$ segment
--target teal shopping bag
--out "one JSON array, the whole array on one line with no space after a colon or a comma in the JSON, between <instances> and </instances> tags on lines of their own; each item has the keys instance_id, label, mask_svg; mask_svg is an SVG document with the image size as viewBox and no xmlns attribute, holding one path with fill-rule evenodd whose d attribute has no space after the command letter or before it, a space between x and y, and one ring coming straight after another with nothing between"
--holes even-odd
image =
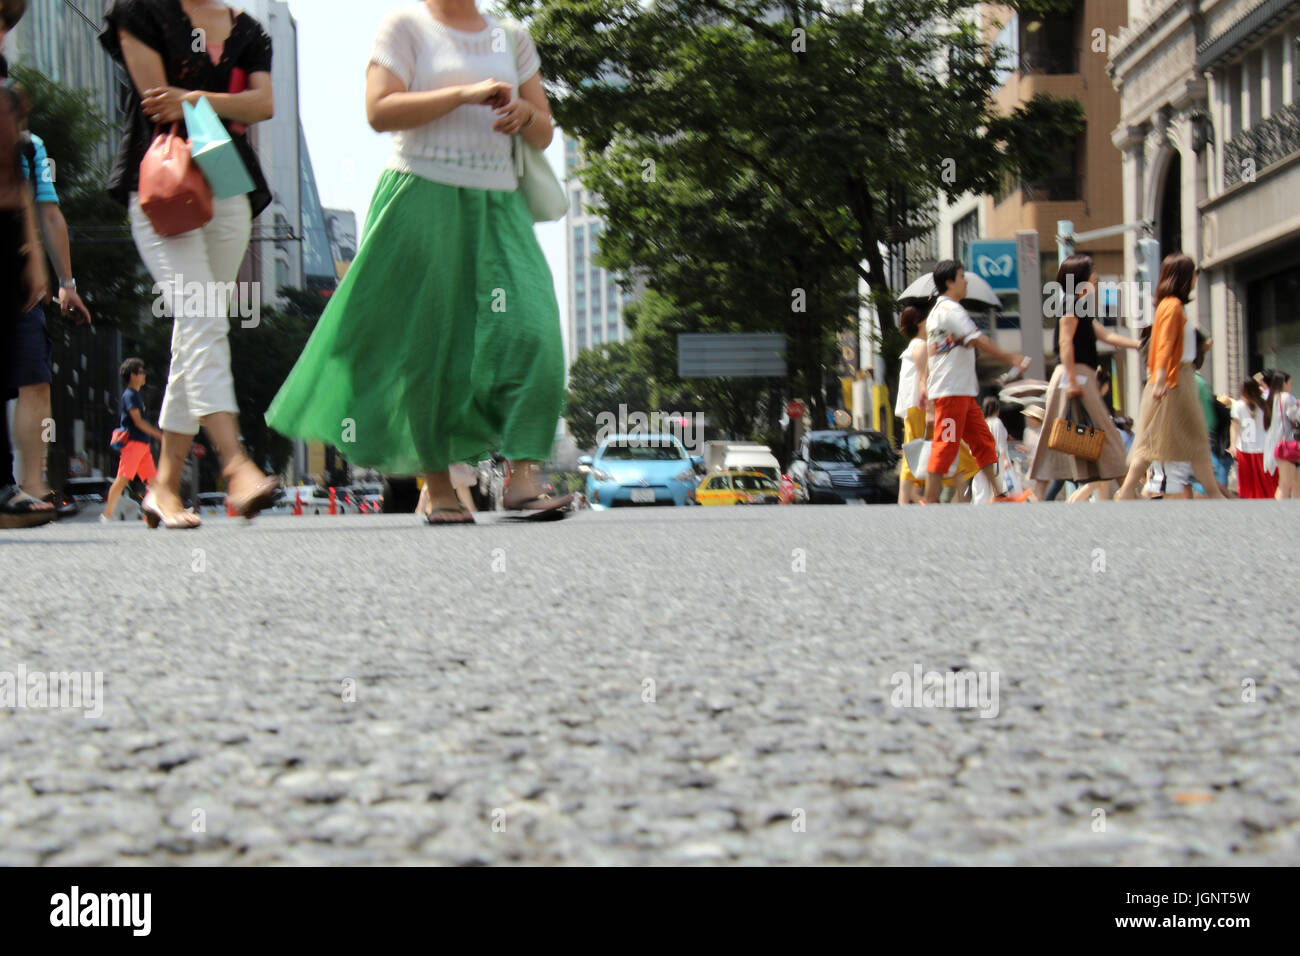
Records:
<instances>
[{"instance_id":1,"label":"teal shopping bag","mask_svg":"<svg viewBox=\"0 0 1300 956\"><path fill-rule=\"evenodd\" d=\"M251 192L255 186L232 138L206 97L198 99L198 105L182 104L193 159L199 166L211 186L214 198L226 199Z\"/></svg>"}]
</instances>

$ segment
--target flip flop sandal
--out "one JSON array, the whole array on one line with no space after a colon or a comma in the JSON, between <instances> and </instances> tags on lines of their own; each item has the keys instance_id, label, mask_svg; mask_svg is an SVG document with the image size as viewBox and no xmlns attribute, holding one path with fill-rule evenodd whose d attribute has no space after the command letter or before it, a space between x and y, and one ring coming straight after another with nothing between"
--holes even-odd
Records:
<instances>
[{"instance_id":1,"label":"flip flop sandal","mask_svg":"<svg viewBox=\"0 0 1300 956\"><path fill-rule=\"evenodd\" d=\"M26 495L15 485L5 489L0 489L0 529L15 529L33 527L48 523L56 519L55 509L44 509L40 507L44 502Z\"/></svg>"},{"instance_id":2,"label":"flip flop sandal","mask_svg":"<svg viewBox=\"0 0 1300 956\"><path fill-rule=\"evenodd\" d=\"M508 508L503 516L504 520L519 521L556 521L565 518L573 501L573 494L553 499L543 495L535 496L520 502L514 508ZM537 508L526 507L537 502L545 502L547 507Z\"/></svg>"},{"instance_id":3,"label":"flip flop sandal","mask_svg":"<svg viewBox=\"0 0 1300 956\"><path fill-rule=\"evenodd\" d=\"M435 526L452 525L471 525L476 524L473 514L463 507L456 508L434 508L426 517L426 524ZM455 520L435 520L434 516L439 514L448 515L460 515L465 517Z\"/></svg>"}]
</instances>

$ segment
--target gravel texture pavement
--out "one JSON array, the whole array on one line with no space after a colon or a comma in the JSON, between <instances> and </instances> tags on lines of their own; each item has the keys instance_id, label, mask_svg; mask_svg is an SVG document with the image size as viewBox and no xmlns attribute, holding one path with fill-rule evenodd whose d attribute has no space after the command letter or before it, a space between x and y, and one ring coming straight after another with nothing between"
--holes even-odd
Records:
<instances>
[{"instance_id":1,"label":"gravel texture pavement","mask_svg":"<svg viewBox=\"0 0 1300 956\"><path fill-rule=\"evenodd\" d=\"M216 518L194 533L79 522L0 535L0 864L706 864L739 863L994 864L1295 864L1300 862L1300 665L1295 503L1166 501L1111 505L704 508L581 513L556 524L431 528L399 516ZM54 708L15 682L21 673L102 672L102 700ZM945 692L913 686L917 674L949 675ZM984 700L959 696L982 685Z\"/></svg>"}]
</instances>

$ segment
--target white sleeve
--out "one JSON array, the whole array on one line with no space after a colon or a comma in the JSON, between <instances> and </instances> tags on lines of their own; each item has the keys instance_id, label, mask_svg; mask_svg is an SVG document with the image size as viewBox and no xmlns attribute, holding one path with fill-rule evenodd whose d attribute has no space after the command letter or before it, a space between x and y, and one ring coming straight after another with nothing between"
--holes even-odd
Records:
<instances>
[{"instance_id":1,"label":"white sleeve","mask_svg":"<svg viewBox=\"0 0 1300 956\"><path fill-rule=\"evenodd\" d=\"M540 59L528 30L523 24L515 22L512 26L516 40L517 81L520 85L540 71Z\"/></svg>"},{"instance_id":2,"label":"white sleeve","mask_svg":"<svg viewBox=\"0 0 1300 956\"><path fill-rule=\"evenodd\" d=\"M413 81L417 57L415 40L409 25L409 18L403 10L397 10L386 16L380 25L368 64L381 65L398 77L409 90Z\"/></svg>"},{"instance_id":3,"label":"white sleeve","mask_svg":"<svg viewBox=\"0 0 1300 956\"><path fill-rule=\"evenodd\" d=\"M972 340L977 338L982 334L966 310L959 307L960 311L959 315L955 316L956 322L963 345L969 344Z\"/></svg>"},{"instance_id":4,"label":"white sleeve","mask_svg":"<svg viewBox=\"0 0 1300 956\"><path fill-rule=\"evenodd\" d=\"M1240 400L1233 400L1231 408L1230 417L1242 424L1249 418L1246 407L1245 402Z\"/></svg>"}]
</instances>

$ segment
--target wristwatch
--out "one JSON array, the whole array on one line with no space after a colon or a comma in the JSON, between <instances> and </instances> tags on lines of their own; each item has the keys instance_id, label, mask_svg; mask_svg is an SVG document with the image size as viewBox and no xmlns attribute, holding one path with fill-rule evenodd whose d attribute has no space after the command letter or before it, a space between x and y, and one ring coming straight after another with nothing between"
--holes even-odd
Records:
<instances>
[{"instance_id":1,"label":"wristwatch","mask_svg":"<svg viewBox=\"0 0 1300 956\"><path fill-rule=\"evenodd\" d=\"M71 291L76 291L76 281L74 277L64 282L60 282L60 289L65 289Z\"/></svg>"}]
</instances>

